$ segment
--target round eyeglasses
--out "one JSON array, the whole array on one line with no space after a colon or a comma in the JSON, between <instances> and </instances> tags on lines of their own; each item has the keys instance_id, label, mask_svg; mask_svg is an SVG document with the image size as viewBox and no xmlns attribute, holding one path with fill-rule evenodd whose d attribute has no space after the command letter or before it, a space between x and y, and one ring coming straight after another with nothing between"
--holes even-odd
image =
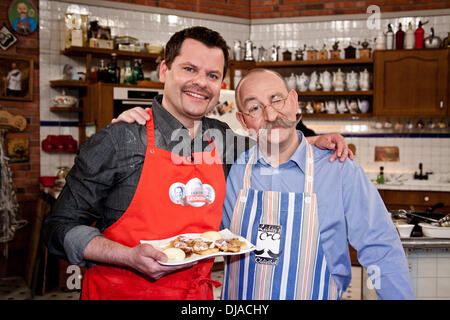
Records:
<instances>
[{"instance_id":1,"label":"round eyeglasses","mask_svg":"<svg viewBox=\"0 0 450 320\"><path fill-rule=\"evenodd\" d=\"M265 108L269 107L269 106L275 109L276 111L281 112L283 108L288 97L284 98L278 98L272 101L270 104L266 105L259 102L257 102L251 103L249 108L248 109L248 113L244 112L241 113L248 116L249 116L253 118L259 118L263 116L263 112Z\"/></svg>"}]
</instances>

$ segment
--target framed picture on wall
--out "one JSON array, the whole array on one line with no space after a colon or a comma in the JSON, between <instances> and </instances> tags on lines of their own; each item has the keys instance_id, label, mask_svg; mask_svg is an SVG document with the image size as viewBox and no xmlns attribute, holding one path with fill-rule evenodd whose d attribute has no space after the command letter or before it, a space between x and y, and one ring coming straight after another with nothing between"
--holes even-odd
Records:
<instances>
[{"instance_id":1,"label":"framed picture on wall","mask_svg":"<svg viewBox=\"0 0 450 320\"><path fill-rule=\"evenodd\" d=\"M4 50L6 50L10 47L15 43L17 42L17 39L13 33L4 25L0 28L0 47Z\"/></svg>"},{"instance_id":2,"label":"framed picture on wall","mask_svg":"<svg viewBox=\"0 0 450 320\"><path fill-rule=\"evenodd\" d=\"M0 53L0 100L18 100L33 101L33 57L10 55Z\"/></svg>"},{"instance_id":3,"label":"framed picture on wall","mask_svg":"<svg viewBox=\"0 0 450 320\"><path fill-rule=\"evenodd\" d=\"M37 9L35 3L31 0L13 0L10 4L8 12L8 17L12 27L15 32L22 35L27 35L33 33L37 28L38 24Z\"/></svg>"}]
</instances>

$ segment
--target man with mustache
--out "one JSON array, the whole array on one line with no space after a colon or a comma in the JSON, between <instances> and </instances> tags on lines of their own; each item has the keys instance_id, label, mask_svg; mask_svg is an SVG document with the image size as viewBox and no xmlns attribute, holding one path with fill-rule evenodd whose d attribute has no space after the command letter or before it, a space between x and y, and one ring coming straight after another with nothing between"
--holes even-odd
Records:
<instances>
[{"instance_id":1,"label":"man with mustache","mask_svg":"<svg viewBox=\"0 0 450 320\"><path fill-rule=\"evenodd\" d=\"M239 110L237 117L244 129L257 138L257 144L239 156L228 175L222 227L242 236L256 245L256 251L246 255L227 257L222 294L224 299L340 299L351 281L351 267L348 242L358 251L358 260L367 270L380 299L414 299L412 285L404 252L398 234L376 189L359 165L352 161L336 162L327 161L331 151L319 149L309 144L302 133L295 128L298 121L298 97L296 91L288 89L283 79L278 73L263 69L252 69L240 82L236 90L236 100Z\"/></svg>"},{"instance_id":2,"label":"man with mustache","mask_svg":"<svg viewBox=\"0 0 450 320\"><path fill-rule=\"evenodd\" d=\"M101 130L83 144L67 177L65 186L44 225L44 238L51 253L67 257L71 263L90 266L84 277L82 299L212 299L212 285L217 285L210 277L213 259L203 260L194 265L170 266L161 265L158 261L167 262L167 255L148 244L140 244L140 240L156 240L169 238L184 233L200 233L212 230L219 230L225 194L225 178L231 165L226 160L230 152L234 163L237 145L227 146L209 133L217 130L224 138L229 127L225 123L204 117L209 110L217 104L221 87L228 66L228 51L226 43L218 33L203 27L192 27L177 32L169 40L165 49L165 57L160 66L159 78L164 84L163 96L156 97L146 116L146 126L133 123L118 122ZM332 135L317 139L327 146L329 142L337 144L343 159L347 156L341 136ZM186 191L182 202L178 201L173 195L178 186ZM190 195L197 200L189 201Z\"/></svg>"}]
</instances>

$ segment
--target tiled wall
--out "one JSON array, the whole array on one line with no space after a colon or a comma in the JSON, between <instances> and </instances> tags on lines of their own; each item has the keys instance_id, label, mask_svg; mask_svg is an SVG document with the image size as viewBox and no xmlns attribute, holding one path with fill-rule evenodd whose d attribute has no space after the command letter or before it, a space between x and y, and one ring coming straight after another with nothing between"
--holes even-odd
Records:
<instances>
[{"instance_id":1,"label":"tiled wall","mask_svg":"<svg viewBox=\"0 0 450 320\"><path fill-rule=\"evenodd\" d=\"M279 23L275 19L271 22L255 20L250 24L215 21L205 18L197 18L141 11L131 5L129 10L102 7L91 5L79 5L88 11L91 19L98 19L100 23L110 25L113 35L128 35L136 37L145 42L160 45L164 44L174 32L188 26L201 25L220 31L231 48L234 40L244 41L249 38L253 40L255 45L267 48L274 44L280 45L283 51L287 49L292 52L306 44L319 50L325 42L328 49L336 41L340 41L340 48L347 47L351 39L354 45L358 40L373 39L376 35L378 30L368 30L365 18L330 20L328 16L325 21L319 16L316 21L310 19ZM415 172L419 162L423 162L425 171L450 172L449 158L450 152L450 139L446 138L347 138L347 143L354 143L357 148L356 158L367 171L377 171L380 165L384 165L387 172L393 171L402 172ZM60 79L64 64L68 63L74 65L78 71L84 72L84 60L80 58L70 58L60 54L63 27L62 20L69 3L46 0L40 0L40 121L77 121L78 114L54 114L49 111L51 96L61 93L59 89L51 89L48 84L50 80ZM398 18L381 18L380 25L384 30L388 22L397 25L400 21L404 26L410 21L416 23L420 20L430 21L425 28L427 32L432 25L438 36L445 37L450 29L450 14L430 16L406 16L399 13ZM58 166L73 166L73 155L58 156L41 151L41 175L55 175ZM386 146L398 145L400 149L400 161L393 163L374 163L374 149L375 145ZM51 133L70 134L78 140L78 127L52 127L41 125L41 140ZM346 126L362 122L348 121L332 121L331 123L343 127L342 133L346 133ZM305 123L314 128L329 122L306 119ZM353 133L360 132L352 128Z\"/></svg>"},{"instance_id":2,"label":"tiled wall","mask_svg":"<svg viewBox=\"0 0 450 320\"><path fill-rule=\"evenodd\" d=\"M48 134L69 134L78 140L78 128L74 126L50 126L42 125L42 121L65 121L74 122L78 121L78 114L55 114L50 111L51 97L60 94L62 90L50 88L49 80L61 79L63 66L68 63L74 66L78 72L85 72L85 63L83 58L74 58L61 55L63 27L63 19L69 3L45 0L40 0L40 98L41 142ZM172 34L185 27L199 25L211 28L220 32L226 41L231 44L235 38L244 41L249 38L249 26L245 24L234 23L184 17L174 15L154 13L132 10L109 8L91 5L78 5L89 13L89 20L98 19L100 24L110 26L112 35L129 35L137 38L141 41L156 45L164 45ZM51 154L41 151L41 175L55 175L59 166L72 166L74 155L68 154ZM66 93L76 95L76 89Z\"/></svg>"},{"instance_id":3,"label":"tiled wall","mask_svg":"<svg viewBox=\"0 0 450 320\"><path fill-rule=\"evenodd\" d=\"M410 270L410 274L412 279L414 291L417 299L450 299L450 254L449 249L407 249L405 250Z\"/></svg>"}]
</instances>

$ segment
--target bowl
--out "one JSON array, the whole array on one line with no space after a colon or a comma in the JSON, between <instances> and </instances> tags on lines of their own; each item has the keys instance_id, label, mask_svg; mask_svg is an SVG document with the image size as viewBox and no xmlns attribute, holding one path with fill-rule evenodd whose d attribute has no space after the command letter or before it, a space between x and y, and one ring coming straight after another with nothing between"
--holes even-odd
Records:
<instances>
[{"instance_id":1,"label":"bowl","mask_svg":"<svg viewBox=\"0 0 450 320\"><path fill-rule=\"evenodd\" d=\"M78 101L78 99L77 98L73 96L63 95L60 95L52 97L52 100L53 106L58 107L73 107Z\"/></svg>"},{"instance_id":2,"label":"bowl","mask_svg":"<svg viewBox=\"0 0 450 320\"><path fill-rule=\"evenodd\" d=\"M414 227L414 224L396 224L396 227L399 233L401 238L406 238L410 237L412 231Z\"/></svg>"},{"instance_id":3,"label":"bowl","mask_svg":"<svg viewBox=\"0 0 450 320\"><path fill-rule=\"evenodd\" d=\"M426 223L419 223L419 226L422 227L422 232L425 237L440 238L450 238L450 227L441 227Z\"/></svg>"}]
</instances>

